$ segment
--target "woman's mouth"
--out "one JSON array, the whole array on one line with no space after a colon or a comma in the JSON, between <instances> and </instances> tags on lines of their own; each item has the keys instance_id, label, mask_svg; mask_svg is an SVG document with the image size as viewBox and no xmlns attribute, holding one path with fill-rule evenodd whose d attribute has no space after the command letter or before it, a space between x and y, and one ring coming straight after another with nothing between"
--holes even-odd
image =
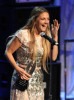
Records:
<instances>
[{"instance_id":1,"label":"woman's mouth","mask_svg":"<svg viewBox=\"0 0 74 100\"><path fill-rule=\"evenodd\" d=\"M47 27L47 25L42 25L42 27Z\"/></svg>"}]
</instances>

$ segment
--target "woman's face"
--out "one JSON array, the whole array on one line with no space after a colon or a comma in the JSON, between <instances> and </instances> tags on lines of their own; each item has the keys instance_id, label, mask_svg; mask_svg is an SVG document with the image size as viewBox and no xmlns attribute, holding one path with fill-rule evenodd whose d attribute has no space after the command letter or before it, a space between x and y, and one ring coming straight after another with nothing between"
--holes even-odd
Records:
<instances>
[{"instance_id":1,"label":"woman's face","mask_svg":"<svg viewBox=\"0 0 74 100\"><path fill-rule=\"evenodd\" d=\"M38 17L36 20L35 24L36 28L39 33L41 32L45 32L47 28L48 25L49 27L49 13L47 12L42 12Z\"/></svg>"}]
</instances>

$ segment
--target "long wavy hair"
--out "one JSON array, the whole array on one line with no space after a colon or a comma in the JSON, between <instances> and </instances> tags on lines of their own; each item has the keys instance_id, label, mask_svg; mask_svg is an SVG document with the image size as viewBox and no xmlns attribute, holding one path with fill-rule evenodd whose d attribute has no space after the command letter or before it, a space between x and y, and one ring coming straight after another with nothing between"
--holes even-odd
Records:
<instances>
[{"instance_id":1,"label":"long wavy hair","mask_svg":"<svg viewBox=\"0 0 74 100\"><path fill-rule=\"evenodd\" d=\"M30 30L30 33L32 42L31 46L32 45L31 47L33 47L33 57L35 57L35 51L34 47L35 49L35 44L34 31L35 26L34 23L38 17L42 12L47 12L49 14L48 10L43 7L37 7L39 6L35 7L32 11L29 19L27 23L23 28L24 30L26 28ZM42 45L44 50L43 57L42 61L44 70L47 72L46 63L46 58L48 63L48 56L50 56L50 45L49 41L43 38L42 39ZM45 33L49 36L51 36L50 31L50 24L47 28Z\"/></svg>"}]
</instances>

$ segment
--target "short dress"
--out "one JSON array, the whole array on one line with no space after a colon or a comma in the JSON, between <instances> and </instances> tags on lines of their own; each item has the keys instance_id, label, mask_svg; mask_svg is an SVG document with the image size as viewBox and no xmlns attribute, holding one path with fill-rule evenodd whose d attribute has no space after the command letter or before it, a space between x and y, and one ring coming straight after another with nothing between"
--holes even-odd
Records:
<instances>
[{"instance_id":1,"label":"short dress","mask_svg":"<svg viewBox=\"0 0 74 100\"><path fill-rule=\"evenodd\" d=\"M43 77L44 79L43 73L41 69L42 64L43 50L42 46L41 45L41 37L37 37L35 40L37 53L36 52L35 59L36 63L36 67L33 73L31 78L29 80L29 85L27 89L23 91L21 91L15 88L16 86L14 88L14 85L16 81L18 76L18 72L14 69L14 71L12 75L11 83L10 96L10 100L44 100L44 92ZM30 40L28 32L30 32L26 29L22 30L21 30L16 33L16 37L18 37L18 38L22 44L20 48L16 51L17 57L17 61L16 61L18 65L20 67L19 65L22 64L20 65L24 65L28 66L28 65L32 60L31 56L33 52L31 49L31 52L29 46L31 41Z\"/></svg>"}]
</instances>

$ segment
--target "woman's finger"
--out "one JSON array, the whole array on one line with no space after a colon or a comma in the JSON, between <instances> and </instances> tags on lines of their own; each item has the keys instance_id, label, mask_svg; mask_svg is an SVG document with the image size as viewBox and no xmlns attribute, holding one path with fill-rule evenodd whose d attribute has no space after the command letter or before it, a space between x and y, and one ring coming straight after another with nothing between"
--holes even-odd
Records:
<instances>
[{"instance_id":1,"label":"woman's finger","mask_svg":"<svg viewBox=\"0 0 74 100\"><path fill-rule=\"evenodd\" d=\"M19 72L21 76L25 75L30 78L32 76L26 72L23 68L22 69L21 67Z\"/></svg>"},{"instance_id":2,"label":"woman's finger","mask_svg":"<svg viewBox=\"0 0 74 100\"><path fill-rule=\"evenodd\" d=\"M52 23L51 26L51 30L55 29L54 28Z\"/></svg>"},{"instance_id":3,"label":"woman's finger","mask_svg":"<svg viewBox=\"0 0 74 100\"><path fill-rule=\"evenodd\" d=\"M53 20L54 26L58 26L58 20L54 19L56 20Z\"/></svg>"},{"instance_id":4,"label":"woman's finger","mask_svg":"<svg viewBox=\"0 0 74 100\"><path fill-rule=\"evenodd\" d=\"M32 76L29 74L25 71L24 70L23 75L25 74L26 76L30 78Z\"/></svg>"},{"instance_id":5,"label":"woman's finger","mask_svg":"<svg viewBox=\"0 0 74 100\"><path fill-rule=\"evenodd\" d=\"M25 74L24 76L21 76L21 79L29 80L29 76L28 78Z\"/></svg>"}]
</instances>

